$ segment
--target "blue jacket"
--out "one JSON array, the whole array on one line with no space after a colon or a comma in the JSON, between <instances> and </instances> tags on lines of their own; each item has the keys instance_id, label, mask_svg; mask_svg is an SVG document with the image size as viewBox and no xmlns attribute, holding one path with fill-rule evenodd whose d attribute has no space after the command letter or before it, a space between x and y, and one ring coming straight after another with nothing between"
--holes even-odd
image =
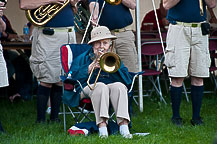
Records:
<instances>
[{"instance_id":1,"label":"blue jacket","mask_svg":"<svg viewBox=\"0 0 217 144\"><path fill-rule=\"evenodd\" d=\"M69 91L65 90L63 96L63 102L68 105L72 107L75 107L79 105L80 97L80 93L82 89L81 86L81 84L83 88L87 86L87 80L89 76L88 71L88 66L92 63L91 56L93 54L93 50L91 49L83 53L76 58L74 60L70 69L72 73L71 72L71 76L72 80L76 82L75 84L75 88L73 91ZM121 82L129 89L132 83L133 76L130 73L129 75L128 69L124 66L122 62L121 61L121 66L119 70L116 72L111 74L107 74L109 75L109 78L103 80L99 78L99 81L101 81L107 84L113 82ZM90 81L95 81L95 76L91 77ZM95 70L94 73L98 73L99 72ZM80 83L80 85L77 81L76 83L77 79ZM100 73L104 73L106 72L102 72Z\"/></svg>"}]
</instances>

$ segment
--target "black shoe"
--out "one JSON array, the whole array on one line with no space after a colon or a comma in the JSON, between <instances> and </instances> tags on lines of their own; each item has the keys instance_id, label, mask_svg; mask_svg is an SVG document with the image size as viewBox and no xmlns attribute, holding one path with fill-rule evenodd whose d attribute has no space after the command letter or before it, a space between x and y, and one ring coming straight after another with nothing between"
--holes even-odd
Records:
<instances>
[{"instance_id":1,"label":"black shoe","mask_svg":"<svg viewBox=\"0 0 217 144\"><path fill-rule=\"evenodd\" d=\"M178 126L182 126L183 124L182 118L172 118L171 120L173 124L174 124Z\"/></svg>"},{"instance_id":2,"label":"black shoe","mask_svg":"<svg viewBox=\"0 0 217 144\"><path fill-rule=\"evenodd\" d=\"M39 124L45 124L45 121L41 120L36 120L36 122L34 123Z\"/></svg>"},{"instance_id":3,"label":"black shoe","mask_svg":"<svg viewBox=\"0 0 217 144\"><path fill-rule=\"evenodd\" d=\"M191 123L193 126L200 125L204 124L202 118L200 117L197 119L193 119L192 118Z\"/></svg>"},{"instance_id":4,"label":"black shoe","mask_svg":"<svg viewBox=\"0 0 217 144\"><path fill-rule=\"evenodd\" d=\"M0 133L4 133L5 132L1 125L1 122L0 124Z\"/></svg>"},{"instance_id":5,"label":"black shoe","mask_svg":"<svg viewBox=\"0 0 217 144\"><path fill-rule=\"evenodd\" d=\"M54 118L56 119L51 119L47 122L50 123L60 123L62 121L58 118Z\"/></svg>"}]
</instances>

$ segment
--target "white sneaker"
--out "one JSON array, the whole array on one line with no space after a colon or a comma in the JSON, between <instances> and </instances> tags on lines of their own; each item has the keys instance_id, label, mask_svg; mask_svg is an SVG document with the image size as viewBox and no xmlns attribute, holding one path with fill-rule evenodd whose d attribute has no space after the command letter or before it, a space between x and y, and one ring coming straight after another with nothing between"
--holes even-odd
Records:
<instances>
[{"instance_id":1,"label":"white sneaker","mask_svg":"<svg viewBox=\"0 0 217 144\"><path fill-rule=\"evenodd\" d=\"M122 134L122 137L128 139L132 139L133 137L133 135L131 134Z\"/></svg>"},{"instance_id":2,"label":"white sneaker","mask_svg":"<svg viewBox=\"0 0 217 144\"><path fill-rule=\"evenodd\" d=\"M108 131L106 126L104 127L99 128L99 137L102 138L107 138L108 136Z\"/></svg>"},{"instance_id":3,"label":"white sneaker","mask_svg":"<svg viewBox=\"0 0 217 144\"><path fill-rule=\"evenodd\" d=\"M49 114L51 113L51 107L48 107L46 111L48 115Z\"/></svg>"},{"instance_id":4,"label":"white sneaker","mask_svg":"<svg viewBox=\"0 0 217 144\"><path fill-rule=\"evenodd\" d=\"M123 137L128 139L132 139L134 137L132 136L134 135L130 134L128 125L122 125L118 128L120 129L120 133L122 136Z\"/></svg>"}]
</instances>

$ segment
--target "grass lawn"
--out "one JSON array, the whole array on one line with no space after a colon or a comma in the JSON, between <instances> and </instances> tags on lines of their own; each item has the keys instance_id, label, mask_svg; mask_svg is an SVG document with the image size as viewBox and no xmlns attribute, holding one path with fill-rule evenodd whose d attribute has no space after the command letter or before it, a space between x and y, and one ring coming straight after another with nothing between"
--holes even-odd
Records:
<instances>
[{"instance_id":1,"label":"grass lawn","mask_svg":"<svg viewBox=\"0 0 217 144\"><path fill-rule=\"evenodd\" d=\"M134 110L132 118L132 126L131 133L141 132L149 132L151 135L143 136L134 136L133 139L125 139L118 135L113 135L106 139L102 139L98 138L98 134L93 134L86 137L82 136L71 136L64 132L63 127L63 122L62 115L60 116L61 120L62 120L60 124L53 123L47 124L35 124L36 116L36 102L35 98L31 101L20 101L12 104L6 99L0 98L0 119L2 123L3 127L6 132L5 134L0 133L0 143L5 144L21 144L50 143L54 144L57 143L61 143L90 144L101 143L116 144L121 143L156 144L211 144L216 136L217 128L217 96L214 94L205 94L203 98L203 103L201 113L205 124L201 126L191 126L190 121L192 112L191 111L191 103L186 102L185 97L183 96L181 108L181 115L184 121L184 126L180 127L175 126L170 122L171 114L171 106L170 104L165 105L159 102L157 96L144 97L144 112L139 112L139 108L133 103ZM69 118L71 118L68 114L67 119L67 129L71 127L75 122ZM167 93L166 100L169 103L170 99Z\"/></svg>"}]
</instances>

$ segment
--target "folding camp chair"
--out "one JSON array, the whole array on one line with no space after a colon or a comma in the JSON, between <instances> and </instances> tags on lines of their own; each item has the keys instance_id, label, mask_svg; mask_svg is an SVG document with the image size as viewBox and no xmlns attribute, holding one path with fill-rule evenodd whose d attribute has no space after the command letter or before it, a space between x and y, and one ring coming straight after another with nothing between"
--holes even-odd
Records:
<instances>
[{"instance_id":1,"label":"folding camp chair","mask_svg":"<svg viewBox=\"0 0 217 144\"><path fill-rule=\"evenodd\" d=\"M79 107L76 107L72 104L71 104L67 101L65 99L73 101L73 100L70 96L73 91L75 82L70 79L70 67L74 59L81 54L91 48L92 47L86 44L64 44L66 45L62 45L60 49L61 54L62 72L63 70L61 78L63 82L63 112L60 114L63 114L64 122L64 130L66 130L66 114L71 114L75 121L75 123L79 123L83 121L84 121L85 118L89 120L89 121L93 121L92 120L88 115L91 113L93 113L93 110L90 99L86 98L80 101ZM66 112L65 109L65 104L66 104L69 111L70 112ZM73 111L71 107L75 107L76 111Z\"/></svg>"},{"instance_id":2,"label":"folding camp chair","mask_svg":"<svg viewBox=\"0 0 217 144\"><path fill-rule=\"evenodd\" d=\"M148 95L152 95L152 91L153 93L154 89L159 96L161 101L162 101L166 104L167 104L164 98L163 98L160 81L160 74L162 73L163 67L164 56L163 55L163 51L162 47L161 42L144 42L142 45L141 49L141 53L144 58L149 58L144 60L143 61L143 69L144 73L142 75L148 78L148 79L151 83L153 87L151 91L150 91ZM167 88L167 84L165 80L165 84Z\"/></svg>"},{"instance_id":3,"label":"folding camp chair","mask_svg":"<svg viewBox=\"0 0 217 144\"><path fill-rule=\"evenodd\" d=\"M73 81L71 78L71 73L70 69L71 65L72 64L74 59L82 53L90 49L92 47L86 44L67 44L65 45L64 45L60 48L61 52L61 60L63 71L63 75L61 76L62 82L63 80L64 87L63 92L64 90L63 97L63 112L62 112L64 120L64 130L66 130L66 121L65 117L66 113L65 108L65 104L66 104L70 112L67 113L71 114L75 121L77 123L84 122L82 121L86 118L90 121L92 121L93 120L89 117L87 116L91 113L94 113L93 110L90 98L86 98L82 100L78 99L73 99L71 96L71 92L72 94L74 87L72 86L76 83L79 83L79 81ZM138 73L130 73L133 77L133 81L131 86L128 92L128 95L131 96L134 82L137 75L142 74L142 72ZM73 105L73 101L81 101L80 102L79 107ZM75 107L77 111L75 113L71 108L71 107ZM110 115L110 118L111 120L114 115L114 113ZM132 107L129 107L129 112L133 111L132 110ZM129 98L129 106L131 101Z\"/></svg>"}]
</instances>

